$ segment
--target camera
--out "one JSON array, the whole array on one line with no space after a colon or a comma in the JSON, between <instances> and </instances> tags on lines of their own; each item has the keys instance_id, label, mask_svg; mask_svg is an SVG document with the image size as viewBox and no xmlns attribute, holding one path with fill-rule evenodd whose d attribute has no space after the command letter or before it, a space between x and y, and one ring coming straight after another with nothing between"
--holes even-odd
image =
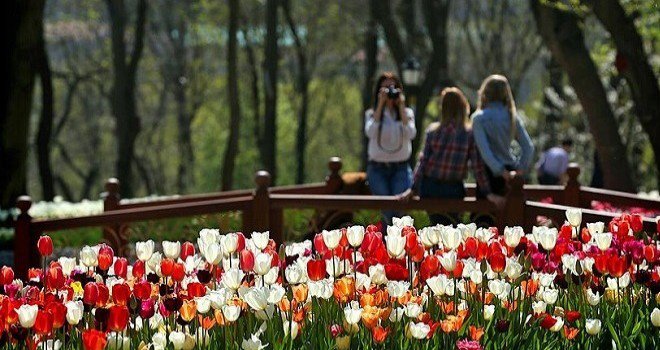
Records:
<instances>
[{"instance_id":1,"label":"camera","mask_svg":"<svg viewBox=\"0 0 660 350\"><path fill-rule=\"evenodd\" d=\"M400 90L395 87L395 85L390 85L387 89L387 94L388 98L394 100L398 99L400 94Z\"/></svg>"}]
</instances>

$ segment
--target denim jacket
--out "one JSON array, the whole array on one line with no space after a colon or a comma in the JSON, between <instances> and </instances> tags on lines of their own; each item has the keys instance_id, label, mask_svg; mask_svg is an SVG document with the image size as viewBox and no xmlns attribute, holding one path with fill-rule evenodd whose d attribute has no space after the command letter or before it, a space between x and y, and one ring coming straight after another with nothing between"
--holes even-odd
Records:
<instances>
[{"instance_id":1,"label":"denim jacket","mask_svg":"<svg viewBox=\"0 0 660 350\"><path fill-rule=\"evenodd\" d=\"M526 171L530 168L534 151L534 146L520 118L516 118L516 140L521 148L521 154L519 158L514 157L511 149L510 114L508 110L504 104L497 102L487 104L485 109L476 111L472 117L474 137L481 156L488 167L496 177L505 170L505 166L509 166L517 170Z\"/></svg>"}]
</instances>

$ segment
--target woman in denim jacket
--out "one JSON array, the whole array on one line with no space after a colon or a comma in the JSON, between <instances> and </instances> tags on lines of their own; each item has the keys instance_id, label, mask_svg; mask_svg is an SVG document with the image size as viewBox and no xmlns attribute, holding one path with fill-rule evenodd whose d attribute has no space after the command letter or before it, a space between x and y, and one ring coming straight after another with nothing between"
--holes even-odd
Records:
<instances>
[{"instance_id":1,"label":"woman in denim jacket","mask_svg":"<svg viewBox=\"0 0 660 350\"><path fill-rule=\"evenodd\" d=\"M474 137L482 159L487 164L486 171L490 184L490 189L495 195L506 195L506 182L517 174L524 174L531 166L534 147L528 134L521 120L517 116L515 103L508 80L503 75L492 75L485 79L479 90L478 108L472 117ZM511 146L514 139L520 147L520 155L516 157Z\"/></svg>"},{"instance_id":2,"label":"woman in denim jacket","mask_svg":"<svg viewBox=\"0 0 660 350\"><path fill-rule=\"evenodd\" d=\"M412 181L412 171L408 162L412 152L412 145L411 141L416 135L416 131L413 110L405 107L405 99L401 83L397 76L390 72L386 72L379 77L375 86L374 99L374 108L366 111L365 120L365 133L369 140L368 147L368 154L367 177L371 191L375 195L397 195L410 188ZM392 211L383 211L384 224L391 225L393 216L399 216L399 213Z\"/></svg>"}]
</instances>

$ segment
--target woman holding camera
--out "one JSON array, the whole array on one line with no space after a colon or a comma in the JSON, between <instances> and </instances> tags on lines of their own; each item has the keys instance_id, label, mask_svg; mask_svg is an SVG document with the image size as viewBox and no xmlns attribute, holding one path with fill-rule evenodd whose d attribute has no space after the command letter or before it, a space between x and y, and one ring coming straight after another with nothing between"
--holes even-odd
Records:
<instances>
[{"instance_id":1,"label":"woman holding camera","mask_svg":"<svg viewBox=\"0 0 660 350\"><path fill-rule=\"evenodd\" d=\"M416 136L416 130L413 110L405 107L405 99L401 83L398 77L389 71L381 75L377 80L374 96L374 108L366 111L365 126L365 133L369 140L368 147L368 154L367 177L371 191L375 195L397 195L410 188L412 181L412 171L408 163L412 150L411 140ZM392 218L399 213L392 211L383 211L384 224L392 225Z\"/></svg>"}]
</instances>

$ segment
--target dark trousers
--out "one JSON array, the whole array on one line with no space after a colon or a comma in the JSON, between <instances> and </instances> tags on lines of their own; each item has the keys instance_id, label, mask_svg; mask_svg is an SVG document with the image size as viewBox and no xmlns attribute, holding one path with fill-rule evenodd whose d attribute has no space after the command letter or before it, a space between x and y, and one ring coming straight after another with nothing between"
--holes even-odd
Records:
<instances>
[{"instance_id":1,"label":"dark trousers","mask_svg":"<svg viewBox=\"0 0 660 350\"><path fill-rule=\"evenodd\" d=\"M462 181L450 182L445 182L434 179L428 177L424 177L420 185L420 189L419 193L421 198L434 198L457 199L462 199L465 197L466 193L464 185ZM429 213L429 218L432 226L438 224L445 225L455 225L460 223L459 213L452 212L450 213Z\"/></svg>"},{"instance_id":2,"label":"dark trousers","mask_svg":"<svg viewBox=\"0 0 660 350\"><path fill-rule=\"evenodd\" d=\"M538 175L538 180L539 184L546 185L559 185L560 183L560 178L549 174L544 173L539 176Z\"/></svg>"}]
</instances>

